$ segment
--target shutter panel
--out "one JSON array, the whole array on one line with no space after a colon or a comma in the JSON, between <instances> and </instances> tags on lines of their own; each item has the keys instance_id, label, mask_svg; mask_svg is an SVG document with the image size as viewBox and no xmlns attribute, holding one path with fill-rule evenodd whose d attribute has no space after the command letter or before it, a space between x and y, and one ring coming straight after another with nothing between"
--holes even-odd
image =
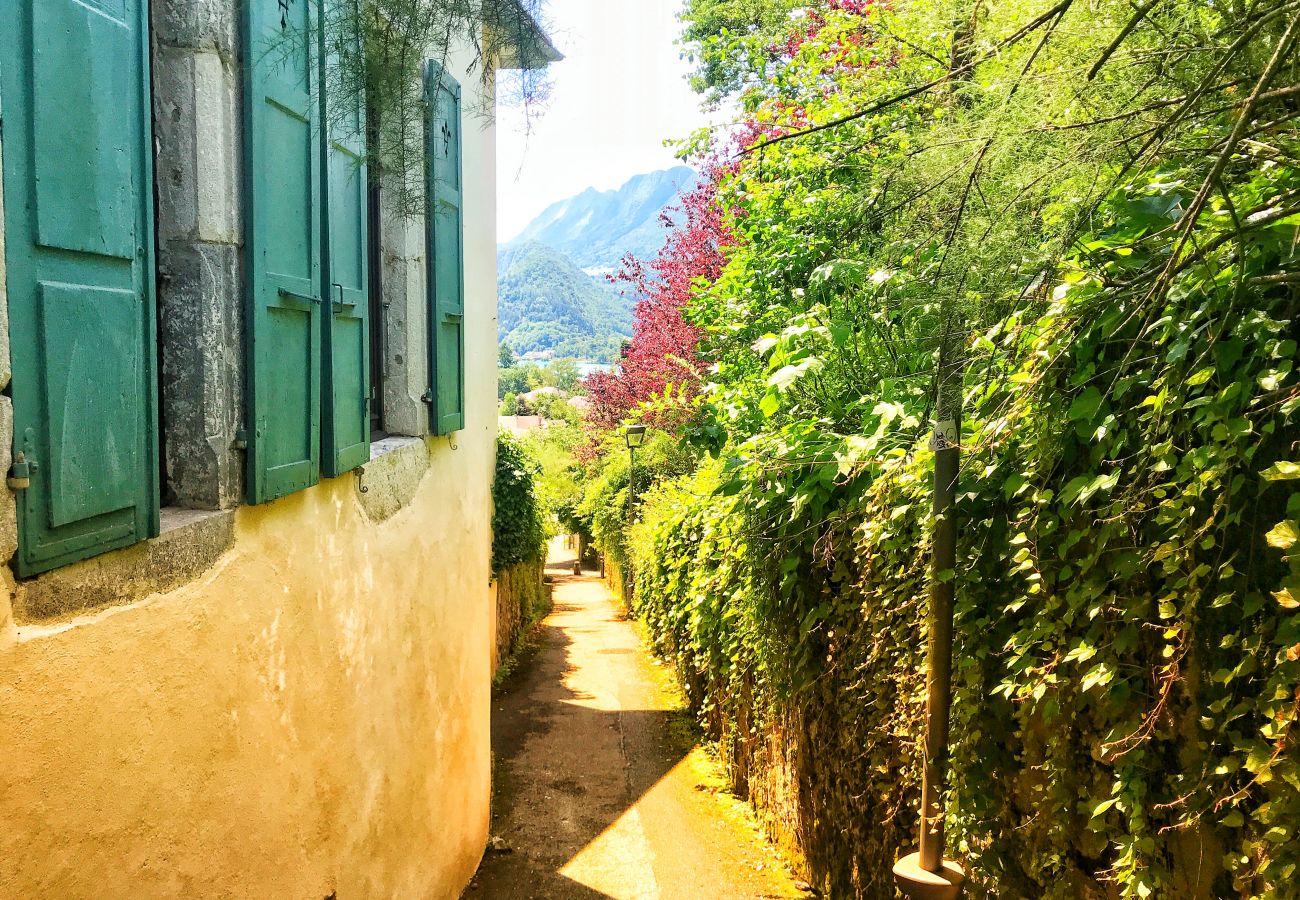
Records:
<instances>
[{"instance_id":1,"label":"shutter panel","mask_svg":"<svg viewBox=\"0 0 1300 900\"><path fill-rule=\"evenodd\" d=\"M248 273L247 347L248 491L250 502L263 503L315 484L319 478L322 290L320 190L322 181L319 100L314 91L319 81L319 37L317 0L249 0L247 7L246 175L248 192L246 254Z\"/></svg>"},{"instance_id":2,"label":"shutter panel","mask_svg":"<svg viewBox=\"0 0 1300 900\"><path fill-rule=\"evenodd\" d=\"M325 475L336 476L370 461L368 294L368 189L364 153L365 129L364 98L337 96L347 85L331 84L327 73L339 71L332 50L325 80L326 126L327 259L325 289L329 301L326 332L323 431L323 458ZM328 21L347 22L351 17L336 14ZM350 0L329 0L333 7ZM328 41L342 40L341 36L327 35Z\"/></svg>"},{"instance_id":3,"label":"shutter panel","mask_svg":"<svg viewBox=\"0 0 1300 900\"><path fill-rule=\"evenodd\" d=\"M19 575L28 576L157 534L158 522L152 178L148 6L145 0L42 0L9 5L0 20L0 93L4 98L5 241L13 371L14 447L32 466L30 486L18 496L19 550L15 565Z\"/></svg>"},{"instance_id":4,"label":"shutter panel","mask_svg":"<svg viewBox=\"0 0 1300 900\"><path fill-rule=\"evenodd\" d=\"M426 214L429 305L431 432L442 435L464 429L464 328L462 223L461 98L459 85L437 63L429 62L426 72L426 101L428 109L426 136L427 182Z\"/></svg>"}]
</instances>

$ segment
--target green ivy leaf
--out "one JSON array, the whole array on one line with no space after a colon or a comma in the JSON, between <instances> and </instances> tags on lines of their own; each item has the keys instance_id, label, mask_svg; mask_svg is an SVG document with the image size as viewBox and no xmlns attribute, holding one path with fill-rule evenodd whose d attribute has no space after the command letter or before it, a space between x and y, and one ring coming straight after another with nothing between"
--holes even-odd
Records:
<instances>
[{"instance_id":1,"label":"green ivy leaf","mask_svg":"<svg viewBox=\"0 0 1300 900\"><path fill-rule=\"evenodd\" d=\"M1069 408L1068 415L1069 419L1075 422L1090 421L1096 413L1102 403L1103 397L1100 391L1094 387L1089 387L1072 402Z\"/></svg>"},{"instance_id":2,"label":"green ivy leaf","mask_svg":"<svg viewBox=\"0 0 1300 900\"><path fill-rule=\"evenodd\" d=\"M1279 523L1265 535L1269 546L1284 550L1290 549L1300 538L1300 529L1295 521L1287 520Z\"/></svg>"},{"instance_id":3,"label":"green ivy leaf","mask_svg":"<svg viewBox=\"0 0 1300 900\"><path fill-rule=\"evenodd\" d=\"M1278 461L1261 473L1263 478L1269 481L1276 481L1300 479L1300 463L1288 461Z\"/></svg>"}]
</instances>

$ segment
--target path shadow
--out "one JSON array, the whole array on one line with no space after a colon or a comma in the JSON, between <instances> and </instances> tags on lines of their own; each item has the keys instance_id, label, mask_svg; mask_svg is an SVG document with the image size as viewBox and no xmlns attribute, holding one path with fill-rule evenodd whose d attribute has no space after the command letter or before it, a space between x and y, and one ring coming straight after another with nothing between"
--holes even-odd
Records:
<instances>
[{"instance_id":1,"label":"path shadow","mask_svg":"<svg viewBox=\"0 0 1300 900\"><path fill-rule=\"evenodd\" d=\"M560 873L586 847L603 835L690 752L692 744L677 737L685 712L677 710L609 710L593 708L594 697L575 691L565 681L576 668L571 634L596 629L565 629L544 622L539 628L537 652L524 663L507 692L492 700L492 746L494 763L493 833L509 847L507 853L490 847L464 898L582 900L610 897ZM547 572L557 586L566 582L599 580L593 572L573 576L571 559L548 563ZM579 612L585 606L558 601L554 612ZM523 766L540 762L545 771L526 771ZM604 648L595 653L636 652ZM619 758L625 744L636 751ZM545 750L539 752L535 743L545 741ZM613 753L619 764L607 767Z\"/></svg>"}]
</instances>

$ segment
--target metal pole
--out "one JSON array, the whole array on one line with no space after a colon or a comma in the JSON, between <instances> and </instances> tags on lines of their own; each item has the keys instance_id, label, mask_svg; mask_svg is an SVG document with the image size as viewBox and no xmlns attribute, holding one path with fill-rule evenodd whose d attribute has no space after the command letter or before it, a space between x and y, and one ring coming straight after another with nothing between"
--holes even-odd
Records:
<instances>
[{"instance_id":1,"label":"metal pole","mask_svg":"<svg viewBox=\"0 0 1300 900\"><path fill-rule=\"evenodd\" d=\"M961 896L965 875L960 865L944 856L944 817L943 794L947 776L952 657L956 554L956 491L960 462L959 441L963 375L961 363L952 364L952 347L943 346L940 353L935 428L931 446L935 452L933 494L934 531L931 560L927 655L927 703L919 849L897 861L893 870L897 886L910 900L956 900Z\"/></svg>"},{"instance_id":2,"label":"metal pole","mask_svg":"<svg viewBox=\"0 0 1300 900\"><path fill-rule=\"evenodd\" d=\"M953 633L954 583L956 555L955 495L960 462L959 433L960 398L953 400L951 391L945 390L948 402L940 399L936 425L933 499L934 531L931 574L928 649L927 728L922 793L922 818L919 849L921 867L930 872L940 872L943 867L944 845L944 811L942 795L946 784L948 754Z\"/></svg>"},{"instance_id":3,"label":"metal pole","mask_svg":"<svg viewBox=\"0 0 1300 900\"><path fill-rule=\"evenodd\" d=\"M630 458L629 471L629 480L627 500L626 521L626 525L631 525L633 513L635 486L635 448L629 445L629 454Z\"/></svg>"}]
</instances>

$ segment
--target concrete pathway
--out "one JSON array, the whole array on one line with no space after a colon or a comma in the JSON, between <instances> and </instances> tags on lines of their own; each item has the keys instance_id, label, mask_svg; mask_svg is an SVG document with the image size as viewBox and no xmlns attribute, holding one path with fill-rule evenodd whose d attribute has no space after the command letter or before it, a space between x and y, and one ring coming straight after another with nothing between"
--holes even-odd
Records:
<instances>
[{"instance_id":1,"label":"concrete pathway","mask_svg":"<svg viewBox=\"0 0 1300 900\"><path fill-rule=\"evenodd\" d=\"M493 742L495 762L494 842L465 898L668 900L710 900L716 898L788 898L804 896L757 832L745 806L725 791L714 762L693 743L689 720L666 672L648 656L634 625L595 575L572 576L572 553L557 545L547 570L556 582L554 613L541 625L539 647L493 704Z\"/></svg>"}]
</instances>

